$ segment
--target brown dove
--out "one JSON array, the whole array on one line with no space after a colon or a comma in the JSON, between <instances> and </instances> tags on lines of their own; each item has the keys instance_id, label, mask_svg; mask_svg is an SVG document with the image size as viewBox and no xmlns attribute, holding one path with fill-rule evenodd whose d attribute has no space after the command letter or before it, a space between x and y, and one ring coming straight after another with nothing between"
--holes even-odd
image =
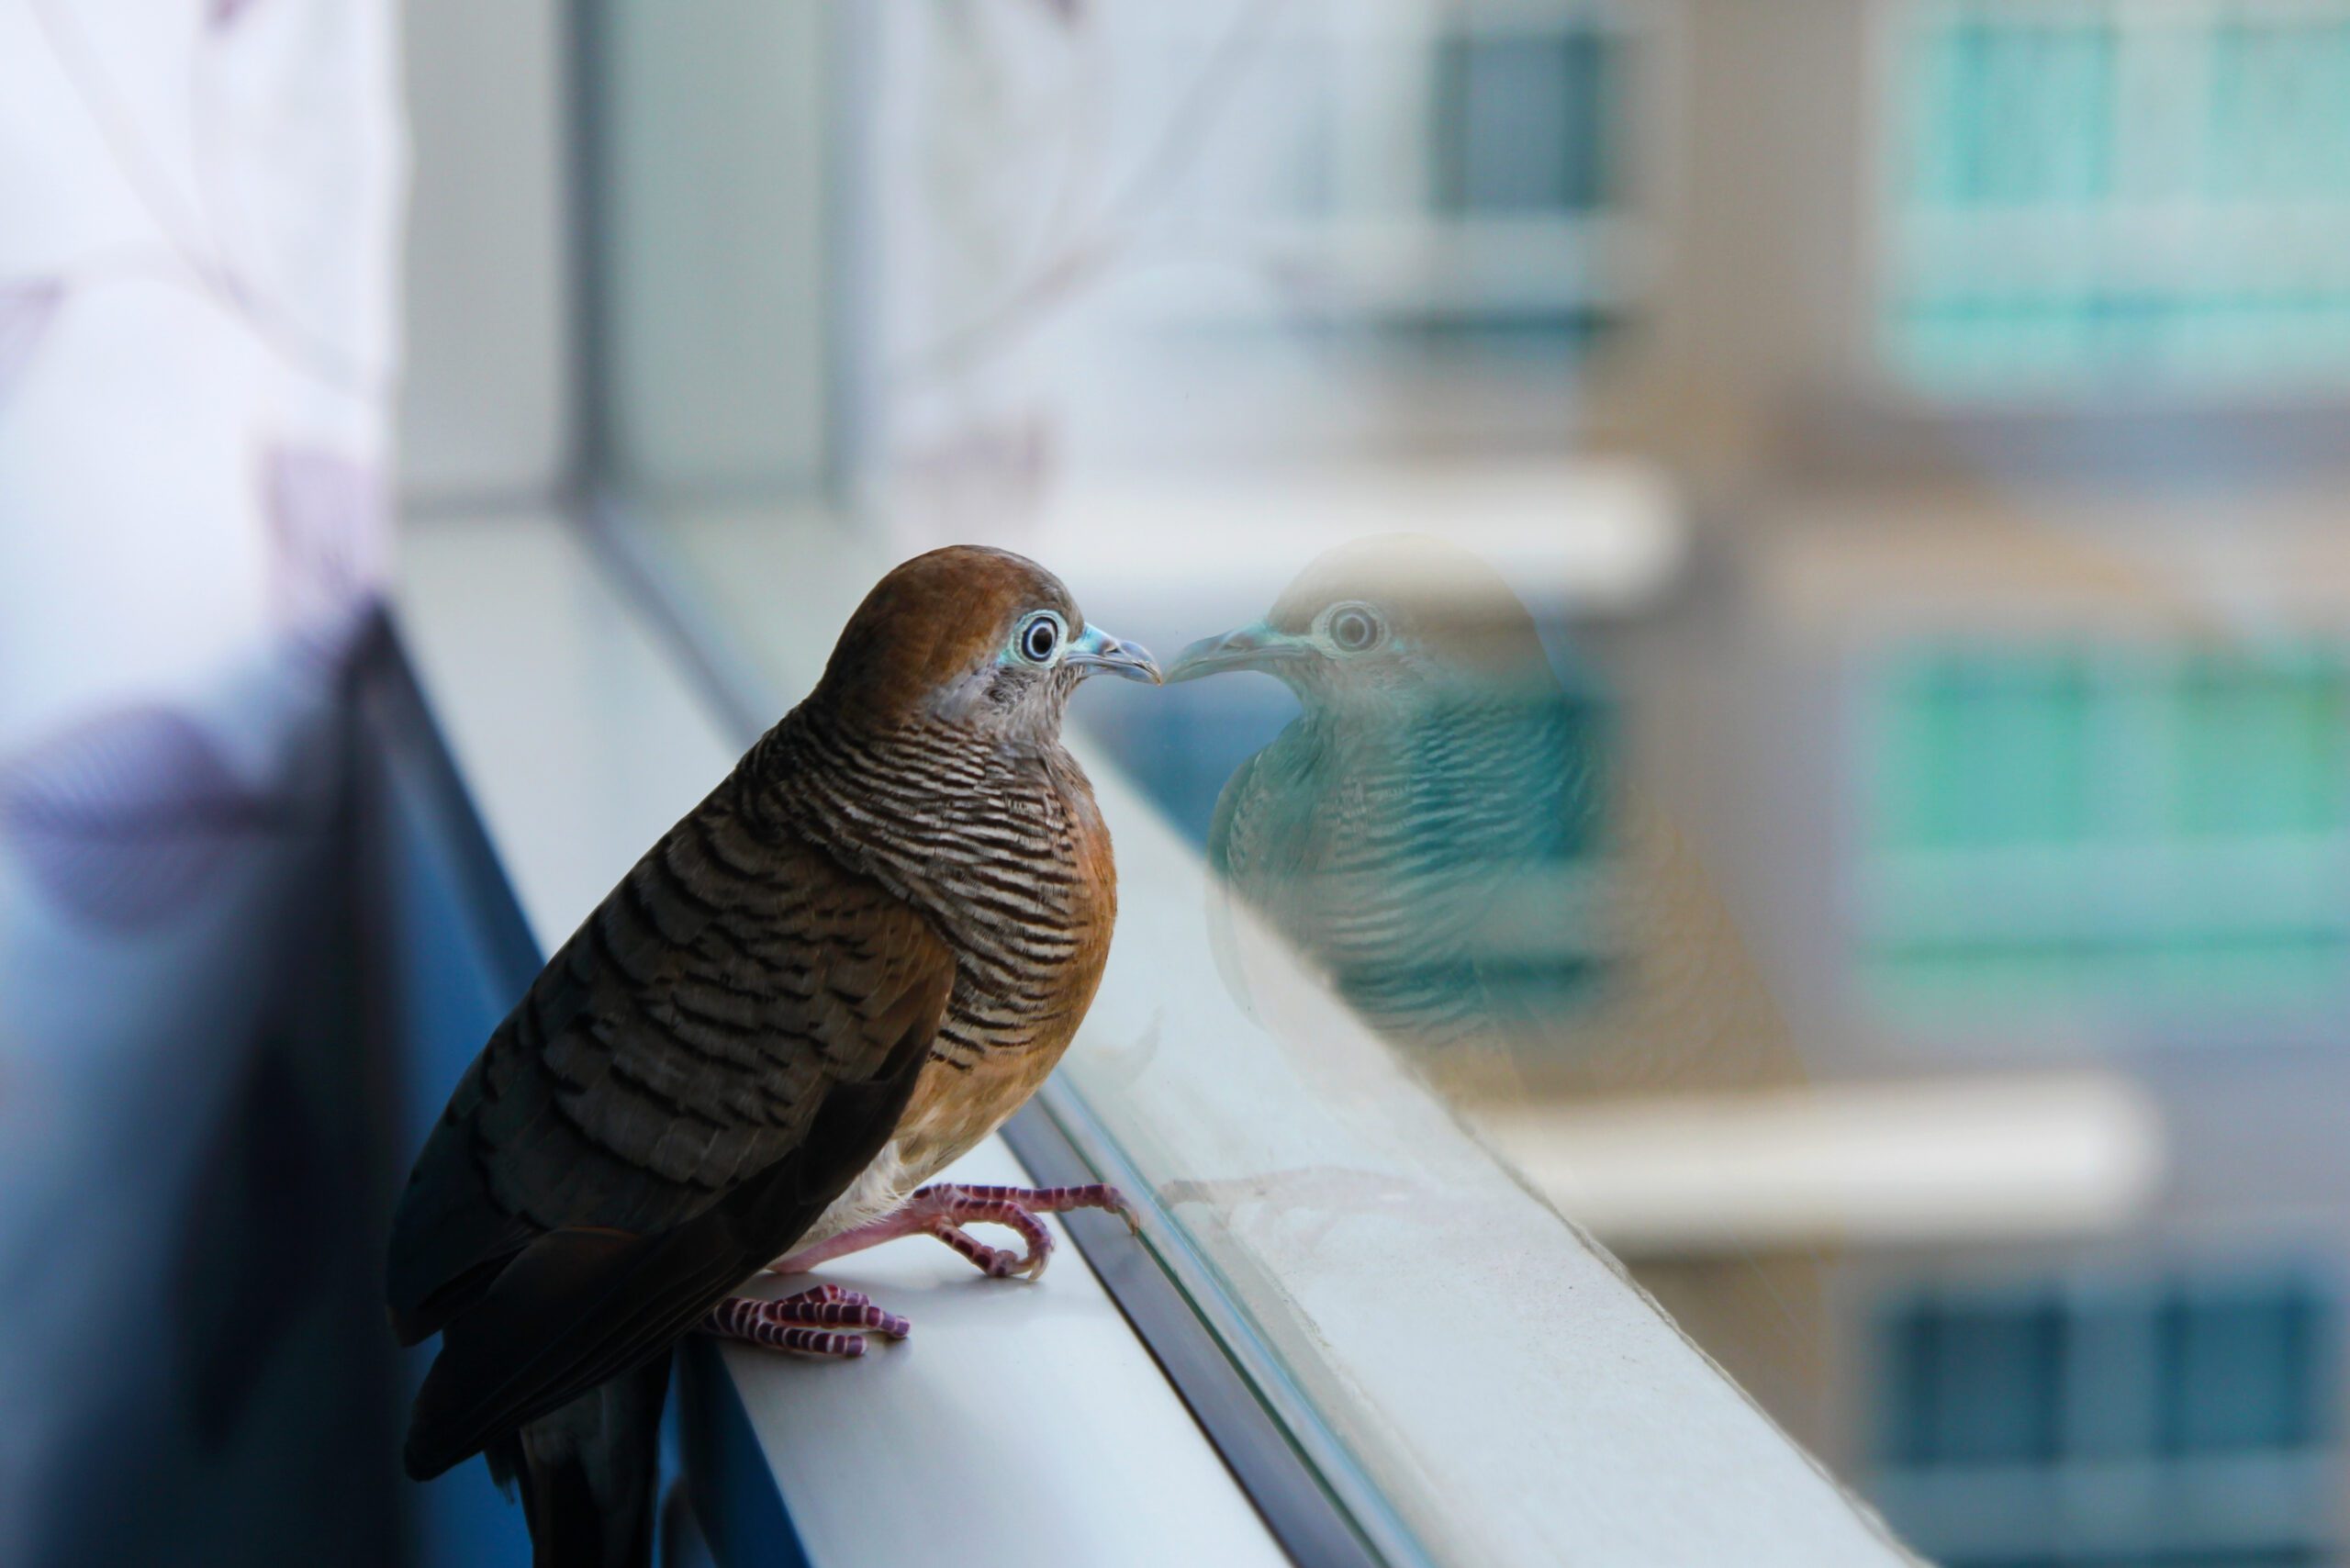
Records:
<instances>
[{"instance_id":1,"label":"brown dove","mask_svg":"<svg viewBox=\"0 0 2350 1568\"><path fill-rule=\"evenodd\" d=\"M767 1264L795 1268L900 1234L936 1234L991 1273L1040 1271L1051 1245L1035 1213L1121 1204L1110 1189L967 1189L923 1183L1002 1124L1036 1089L1069 1045L1102 974L1116 906L1111 843L1085 777L1059 743L1065 704L1090 673L1158 680L1148 655L1088 625L1063 584L1035 563L1003 551L953 546L902 564L875 587L845 629L818 686L635 866L552 959L467 1070L420 1158L397 1215L389 1267L390 1319L403 1343L443 1337L413 1412L404 1462L421 1479L482 1451L500 1482L520 1484L540 1568L649 1563L657 1424L673 1341L698 1328L817 1355L862 1354L866 1330L902 1337L905 1321L836 1286L764 1303L735 1294ZM961 1226L981 1219L1012 1226L1026 1243L1018 1256L978 1243Z\"/></svg>"}]
</instances>

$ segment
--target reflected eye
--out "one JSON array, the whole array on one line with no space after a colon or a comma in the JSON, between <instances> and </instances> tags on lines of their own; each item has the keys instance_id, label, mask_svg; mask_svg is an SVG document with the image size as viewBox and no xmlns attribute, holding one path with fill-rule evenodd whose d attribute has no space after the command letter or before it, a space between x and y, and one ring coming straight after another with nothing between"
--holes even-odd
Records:
<instances>
[{"instance_id":1,"label":"reflected eye","mask_svg":"<svg viewBox=\"0 0 2350 1568\"><path fill-rule=\"evenodd\" d=\"M1063 631L1058 619L1048 612L1038 614L1026 622L1017 635L1016 645L1022 656L1028 661L1039 665L1049 663L1060 646Z\"/></svg>"},{"instance_id":2,"label":"reflected eye","mask_svg":"<svg viewBox=\"0 0 2350 1568\"><path fill-rule=\"evenodd\" d=\"M1327 625L1329 638L1339 649L1348 652L1360 652L1372 646L1382 639L1383 628L1376 613L1364 605L1345 605L1333 611Z\"/></svg>"}]
</instances>

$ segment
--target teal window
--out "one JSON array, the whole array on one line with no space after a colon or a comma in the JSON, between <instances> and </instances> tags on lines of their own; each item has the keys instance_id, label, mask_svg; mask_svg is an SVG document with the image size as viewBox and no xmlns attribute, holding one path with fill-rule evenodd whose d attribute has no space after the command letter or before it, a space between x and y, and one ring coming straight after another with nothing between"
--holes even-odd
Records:
<instances>
[{"instance_id":1,"label":"teal window","mask_svg":"<svg viewBox=\"0 0 2350 1568\"><path fill-rule=\"evenodd\" d=\"M2220 391L2350 382L2350 0L2272 7L2186 7L2148 0L2059 6L2004 0L1913 0L1890 86L1896 117L1885 263L1886 354L1894 375L1926 393L1961 398L2111 389Z\"/></svg>"},{"instance_id":2,"label":"teal window","mask_svg":"<svg viewBox=\"0 0 2350 1568\"><path fill-rule=\"evenodd\" d=\"M1459 34L1442 39L1437 52L1438 108L1430 121L1437 145L1436 207L1448 214L1483 216L1559 215L1595 211L1615 199L1610 167L1613 146L1612 80L1619 45L1599 31L1569 27L1549 33Z\"/></svg>"},{"instance_id":3,"label":"teal window","mask_svg":"<svg viewBox=\"0 0 2350 1568\"><path fill-rule=\"evenodd\" d=\"M1923 648L1893 662L1874 689L1868 834L1857 879L1863 968L1881 999L1942 1022L2049 1008L2257 1016L2337 1002L2350 980L2350 693L2341 651L2327 647L2173 650L2063 644Z\"/></svg>"},{"instance_id":4,"label":"teal window","mask_svg":"<svg viewBox=\"0 0 2350 1568\"><path fill-rule=\"evenodd\" d=\"M2210 151L2202 189L2212 198L2245 200L2338 200L2350 185L2350 16L2312 15L2260 19L2225 13L2211 33L2207 133Z\"/></svg>"},{"instance_id":5,"label":"teal window","mask_svg":"<svg viewBox=\"0 0 2350 1568\"><path fill-rule=\"evenodd\" d=\"M1917 68L1920 119L1910 181L1914 199L1954 207L2074 206L2105 200L2113 187L2116 33L2109 24L2011 17L2001 20L1965 17L1921 39Z\"/></svg>"},{"instance_id":6,"label":"teal window","mask_svg":"<svg viewBox=\"0 0 2350 1568\"><path fill-rule=\"evenodd\" d=\"M2336 1427L2333 1303L2318 1281L2289 1271L1960 1287L1906 1292L1882 1305L1877 1329L1876 1428L1871 1491L1902 1537L1946 1568L2102 1568L2118 1563L2227 1565L2333 1562L2333 1484Z\"/></svg>"},{"instance_id":7,"label":"teal window","mask_svg":"<svg viewBox=\"0 0 2350 1568\"><path fill-rule=\"evenodd\" d=\"M1952 658L1925 661L1906 675L1893 702L1894 756L1900 783L1889 801L1894 843L1944 846L2078 841L2092 825L2087 715L2090 678L2080 655L2059 652L2044 655L1986 659Z\"/></svg>"},{"instance_id":8,"label":"teal window","mask_svg":"<svg viewBox=\"0 0 2350 1568\"><path fill-rule=\"evenodd\" d=\"M2344 831L2344 715L2341 670L2316 658L2263 665L2204 655L2190 659L2177 682L2170 814L2179 833L2202 839L2280 834L2334 835Z\"/></svg>"}]
</instances>

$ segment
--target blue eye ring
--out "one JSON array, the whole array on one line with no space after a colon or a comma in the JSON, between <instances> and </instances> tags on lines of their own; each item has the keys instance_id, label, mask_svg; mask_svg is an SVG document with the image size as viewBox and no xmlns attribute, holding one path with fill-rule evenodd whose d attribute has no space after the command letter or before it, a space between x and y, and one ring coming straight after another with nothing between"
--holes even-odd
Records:
<instances>
[{"instance_id":1,"label":"blue eye ring","mask_svg":"<svg viewBox=\"0 0 2350 1568\"><path fill-rule=\"evenodd\" d=\"M1342 652L1351 654L1365 652L1377 646L1386 639L1386 625L1375 608L1362 603L1350 601L1333 606L1325 618L1325 633L1333 644Z\"/></svg>"},{"instance_id":2,"label":"blue eye ring","mask_svg":"<svg viewBox=\"0 0 2350 1568\"><path fill-rule=\"evenodd\" d=\"M1023 661L1036 666L1050 666L1063 650L1067 640L1066 624L1058 614L1050 610L1038 610L1026 617L1016 631L1012 644L1014 655Z\"/></svg>"}]
</instances>

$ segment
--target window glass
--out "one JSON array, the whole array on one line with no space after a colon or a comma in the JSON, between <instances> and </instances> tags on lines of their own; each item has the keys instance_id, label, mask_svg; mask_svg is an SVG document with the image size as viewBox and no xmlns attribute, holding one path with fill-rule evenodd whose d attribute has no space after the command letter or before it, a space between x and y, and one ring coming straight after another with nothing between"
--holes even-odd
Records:
<instances>
[{"instance_id":1,"label":"window glass","mask_svg":"<svg viewBox=\"0 0 2350 1568\"><path fill-rule=\"evenodd\" d=\"M1565 214L1595 210L1605 206L1612 195L1609 79L1619 45L1588 24L1528 36L1455 35L1439 40L1434 62L1439 85L1431 128L1438 161L1437 207L1444 212L1466 214Z\"/></svg>"},{"instance_id":2,"label":"window glass","mask_svg":"<svg viewBox=\"0 0 2350 1568\"><path fill-rule=\"evenodd\" d=\"M1088 683L1068 729L1117 834L1122 907L1108 974L1043 1103L1107 1173L1150 1198L1145 1238L1348 1500L1438 1562L1551 1561L1576 1522L1592 1562L1650 1562L1559 1431L1599 1432L1628 1469L1684 1479L1718 1429L1654 1413L1724 1373L1809 1458L1708 1494L1751 1499L1849 1479L1930 1551L1977 1563L2322 1561L2338 1526L2280 1506L2273 1532L2228 1536L2162 1484L2188 1456L2294 1455L2278 1473L2339 1475L2330 1275L2350 1245L2343 994L2350 976L2349 576L2339 464L2160 398L2172 390L2313 386L2350 364L2335 69L2350 23L2330 0L1897 0L1838 7L1516 0L1113 6L980 0L666 31L603 104L599 297L620 336L600 493L677 579L708 662L767 718L815 681L840 622L888 563L949 541L1002 543L1058 571L1091 619L1155 651L1169 684ZM2243 1234L2308 1264L2297 1305L2202 1272L2201 1249ZM1850 417L1854 342L1925 398L1917 429ZM1939 397L2043 406L2053 388L2100 420L1942 418ZM759 47L783 73L696 68L693 50ZM1636 1316L1673 1347L1606 1350Z\"/></svg>"}]
</instances>

